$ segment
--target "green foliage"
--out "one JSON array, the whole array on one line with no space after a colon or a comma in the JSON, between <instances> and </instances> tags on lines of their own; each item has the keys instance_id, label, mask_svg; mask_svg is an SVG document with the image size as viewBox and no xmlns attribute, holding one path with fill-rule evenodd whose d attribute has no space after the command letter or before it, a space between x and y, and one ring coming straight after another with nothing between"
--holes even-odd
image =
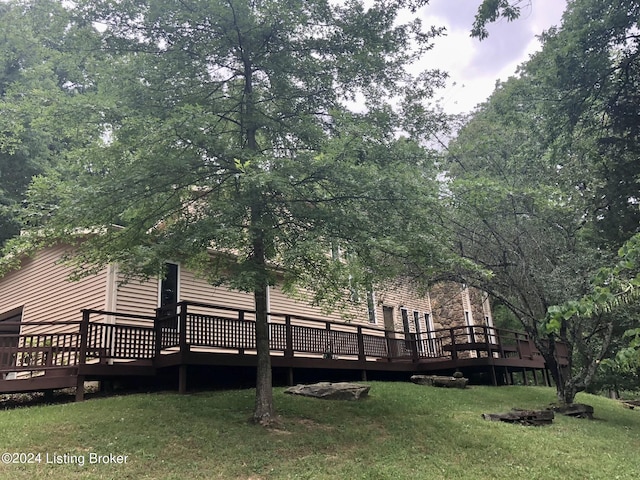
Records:
<instances>
[{"instance_id":1,"label":"green foliage","mask_svg":"<svg viewBox=\"0 0 640 480\"><path fill-rule=\"evenodd\" d=\"M519 5L524 2L521 0L512 1L510 0L483 0L478 9L471 32L471 36L479 38L481 40L486 38L489 34L486 25L501 18L504 18L509 21L513 21L520 16L521 8Z\"/></svg>"},{"instance_id":2,"label":"green foliage","mask_svg":"<svg viewBox=\"0 0 640 480\"><path fill-rule=\"evenodd\" d=\"M313 285L321 300L350 278L368 284L397 273L411 257L428 267L443 257L436 244L441 233L434 229L438 190L431 156L413 139L398 137L398 132L419 132L420 119L406 115L404 109L428 99L442 75L435 70L412 76L404 69L428 47L438 30L423 29L418 20L395 25L400 2L380 2L366 9L357 2L335 7L326 2L177 2L157 0L144 6L133 3L87 2L78 4L68 30L73 38L85 34L85 25L102 24L101 32L90 31L104 47L83 73L89 88L41 115L42 131L55 133L60 115L65 112L65 129L78 131L78 139L55 169L33 181L23 219L32 229L31 238L17 243L67 240L80 233L101 232L86 239L74 261L85 274L116 260L127 275L156 275L167 258L182 259L215 283L225 282L238 289L251 290L266 277L253 254L257 234L264 243L265 259L281 267L287 287L299 282ZM325 255L335 243L359 261L338 265ZM362 105L362 113L349 112L344 106L356 100ZM87 56L87 50L66 44L78 56ZM234 253L208 258L206 250ZM390 103L411 96L410 102ZM332 277L324 286L317 282Z\"/></svg>"},{"instance_id":3,"label":"green foliage","mask_svg":"<svg viewBox=\"0 0 640 480\"><path fill-rule=\"evenodd\" d=\"M433 219L440 214L434 155L420 146L426 125L434 126L426 103L443 78L442 72L426 70L413 75L409 70L441 30L423 27L419 19L399 22L400 1L379 1L373 3L283 0L154 0L142 2L76 1L65 31L70 38L87 37L87 46L64 42L64 46L78 58L98 53L83 71L83 89L40 115L41 130L53 134L75 131L76 138L54 168L32 181L22 221L30 227L30 234L10 244L14 254L28 242L33 245L82 240L68 258L78 276L88 275L113 262L126 277L159 275L167 259L183 262L213 283L255 293L259 381L269 384L266 287L280 280L289 292L300 286L314 290L316 301L334 305L348 288L363 289L419 266L422 272L434 270L451 259L441 245L445 236ZM340 260L328 255L336 244L344 254ZM30 110L30 103L17 102L18 107Z\"/></svg>"},{"instance_id":4,"label":"green foliage","mask_svg":"<svg viewBox=\"0 0 640 480\"><path fill-rule=\"evenodd\" d=\"M490 282L481 282L473 275L462 273L468 281L483 285L511 310L537 342L549 365L555 361L547 339L557 338L569 344L574 368L570 376L556 379L560 389L579 390L589 383L603 359L612 357L623 345L617 339L635 321L624 298L633 298L640 281L630 278L620 281L610 266L616 264L616 250L638 231L637 185L638 105L637 99L639 39L637 35L640 2L628 0L577 0L569 4L561 27L543 34L544 48L520 68L519 75L499 85L490 100L474 114L450 148L448 169L451 180L450 191L460 252L494 273ZM485 18L495 19L499 9L511 6L508 2L487 2ZM636 259L623 260L629 268Z\"/></svg>"}]
</instances>

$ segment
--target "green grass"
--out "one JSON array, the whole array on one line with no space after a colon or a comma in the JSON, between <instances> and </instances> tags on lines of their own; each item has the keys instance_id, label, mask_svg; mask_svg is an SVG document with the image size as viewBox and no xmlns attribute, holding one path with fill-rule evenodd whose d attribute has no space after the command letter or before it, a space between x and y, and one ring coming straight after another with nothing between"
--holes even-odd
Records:
<instances>
[{"instance_id":1,"label":"green grass","mask_svg":"<svg viewBox=\"0 0 640 480\"><path fill-rule=\"evenodd\" d=\"M172 393L141 394L89 400L82 403L31 407L0 412L0 451L41 453L41 463L26 465L0 465L0 478L5 479L298 479L597 479L640 479L640 411L624 409L618 402L590 395L579 395L577 401L594 405L596 418L592 421L557 416L552 426L531 427L484 421L480 414L503 412L513 408L541 408L554 401L554 390L541 387L476 387L465 390L438 389L410 384L373 382L369 399L361 402L335 402L283 395L283 389L275 389L275 400L283 425L278 429L267 430L248 423L253 404L253 390L196 393L183 396ZM89 453L129 455L126 464L88 465ZM86 464L45 464L45 454L72 454L85 458Z\"/></svg>"}]
</instances>

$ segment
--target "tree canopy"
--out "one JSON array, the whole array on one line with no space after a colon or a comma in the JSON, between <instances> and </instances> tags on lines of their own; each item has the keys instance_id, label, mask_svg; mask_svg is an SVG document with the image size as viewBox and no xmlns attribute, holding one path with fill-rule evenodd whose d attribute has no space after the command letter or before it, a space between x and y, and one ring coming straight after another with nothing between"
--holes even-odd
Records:
<instances>
[{"instance_id":1,"label":"tree canopy","mask_svg":"<svg viewBox=\"0 0 640 480\"><path fill-rule=\"evenodd\" d=\"M44 131L55 131L63 114L67 131L76 130L79 139L65 150L65 159L32 182L24 218L32 233L14 241L12 248L34 247L87 234L70 260L84 276L114 261L129 275L159 275L167 259L180 260L213 282L252 292L255 298L258 369L255 420L267 424L273 419L265 289L281 275L286 289L301 285L315 291L317 300L331 301L344 294L346 288L364 288L420 265L421 273L450 261L441 245L443 234L438 228L438 185L432 155L418 144L441 120L425 104L444 77L437 69L410 74L408 69L440 32L416 19L405 24L396 21L402 2L390 1L333 3L328 1L246 0L89 1L75 3L67 29L86 40L84 47L73 46L75 54L96 58L74 85L77 96L61 99L41 120ZM337 246L343 254L337 259L328 254ZM16 102L28 112L34 106Z\"/></svg>"},{"instance_id":2,"label":"tree canopy","mask_svg":"<svg viewBox=\"0 0 640 480\"><path fill-rule=\"evenodd\" d=\"M635 318L617 311L623 305L611 301L616 292L601 283L605 277L602 268L616 263L616 250L638 230L636 150L638 104L633 100L637 94L638 2L577 0L570 3L561 27L543 34L544 48L520 68L519 75L500 85L487 103L479 108L451 146L448 156L454 224L459 240L457 251L493 272L488 279L469 279L481 284L510 309L535 339L549 366L555 365L552 340L557 338L569 345L573 363L571 372L554 371L560 401L569 401L592 380L602 359L613 356L612 341ZM610 308L596 308L597 303L609 302Z\"/></svg>"}]
</instances>

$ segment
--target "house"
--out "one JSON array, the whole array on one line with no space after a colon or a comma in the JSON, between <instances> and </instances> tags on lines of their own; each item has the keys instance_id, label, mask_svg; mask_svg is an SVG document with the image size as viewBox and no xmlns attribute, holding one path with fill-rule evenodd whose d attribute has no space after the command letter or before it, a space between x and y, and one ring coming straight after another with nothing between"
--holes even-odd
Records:
<instances>
[{"instance_id":1,"label":"house","mask_svg":"<svg viewBox=\"0 0 640 480\"><path fill-rule=\"evenodd\" d=\"M65 250L59 246L39 251L35 257L25 259L20 269L12 271L0 279L0 327L3 333L18 333L18 324L22 324L22 333L37 333L44 331L65 330L62 326L47 323L79 320L82 308L151 316L158 307L183 301L202 303L253 311L253 297L250 293L234 291L224 287L214 287L177 263L167 263L167 278L121 284L123 280L115 266L111 266L92 276L73 282L69 280L71 269L58 263ZM325 321L361 323L370 326L378 326L389 331L408 333L419 333L464 325L493 325L488 298L479 291L452 283L437 285L429 292L420 295L405 282L382 291L370 292L368 296L340 311L329 313L300 299L291 299L277 286L268 289L269 311L282 312Z\"/></svg>"},{"instance_id":2,"label":"house","mask_svg":"<svg viewBox=\"0 0 640 480\"><path fill-rule=\"evenodd\" d=\"M177 263L168 263L166 278L124 283L115 264L77 282L69 282L70 269L58 263L65 246L45 248L32 258L25 258L20 268L0 277L0 370L3 374L0 391L39 390L78 385L86 379L123 375L155 375L160 369L178 367L181 390L185 388L188 365L251 366L255 361L251 322L254 308L252 295L222 287L214 287ZM273 366L287 371L290 382L295 368L351 370L363 373L446 371L458 368L491 367L493 383L499 383L494 367L505 367L504 374L512 373L514 368L544 369L525 334L509 335L494 329L488 297L480 291L456 283L445 283L434 286L428 293L420 294L407 283L400 282L388 288L369 293L366 299L351 303L342 311L327 313L305 301L288 297L277 285L268 290ZM501 364L515 353L521 361Z\"/></svg>"}]
</instances>

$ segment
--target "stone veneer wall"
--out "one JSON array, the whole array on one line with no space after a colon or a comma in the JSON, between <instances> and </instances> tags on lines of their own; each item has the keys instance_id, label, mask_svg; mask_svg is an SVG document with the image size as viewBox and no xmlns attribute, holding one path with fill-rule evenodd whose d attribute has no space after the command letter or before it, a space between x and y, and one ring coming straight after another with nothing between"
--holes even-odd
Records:
<instances>
[{"instance_id":1,"label":"stone veneer wall","mask_svg":"<svg viewBox=\"0 0 640 480\"><path fill-rule=\"evenodd\" d=\"M448 328L464 325L465 321L463 302L463 285L453 282L443 282L433 286L430 290L432 312L435 329Z\"/></svg>"}]
</instances>

